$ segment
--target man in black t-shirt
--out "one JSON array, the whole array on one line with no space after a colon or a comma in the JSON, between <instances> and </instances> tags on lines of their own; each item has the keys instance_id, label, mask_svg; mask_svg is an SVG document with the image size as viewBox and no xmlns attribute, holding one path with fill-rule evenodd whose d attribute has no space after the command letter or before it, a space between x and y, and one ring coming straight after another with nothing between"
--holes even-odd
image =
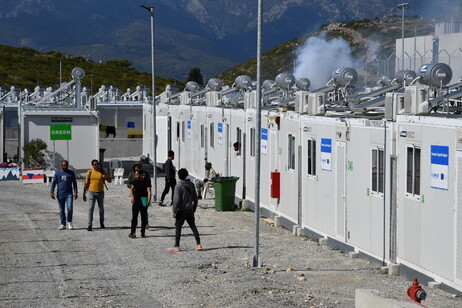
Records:
<instances>
[{"instance_id":1,"label":"man in black t-shirt","mask_svg":"<svg viewBox=\"0 0 462 308\"><path fill-rule=\"evenodd\" d=\"M135 170L135 179L130 189L130 194L132 205L131 233L128 236L132 238L136 238L136 228L138 216L139 212L141 215L141 237L144 238L145 236L146 223L147 213L147 209L151 202L152 193L151 184L150 182L144 180L144 176L149 176L144 172L139 170Z\"/></svg>"}]
</instances>

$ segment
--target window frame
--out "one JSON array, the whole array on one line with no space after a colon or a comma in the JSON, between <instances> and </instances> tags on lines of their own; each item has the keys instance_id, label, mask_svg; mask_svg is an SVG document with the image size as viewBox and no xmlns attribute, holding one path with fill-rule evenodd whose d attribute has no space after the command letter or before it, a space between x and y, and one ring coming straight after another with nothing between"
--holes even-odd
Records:
<instances>
[{"instance_id":1,"label":"window frame","mask_svg":"<svg viewBox=\"0 0 462 308\"><path fill-rule=\"evenodd\" d=\"M372 146L370 151L371 155L370 172L370 191L372 196L383 198L384 194L385 182L384 175L385 177L385 154L383 146Z\"/></svg>"},{"instance_id":2,"label":"window frame","mask_svg":"<svg viewBox=\"0 0 462 308\"><path fill-rule=\"evenodd\" d=\"M405 196L410 199L420 201L421 191L421 165L422 149L420 145L414 144L406 144L406 164L405 168L406 172L405 189ZM412 161L410 161L410 156L412 156ZM411 180L411 186L409 182L409 181Z\"/></svg>"},{"instance_id":3,"label":"window frame","mask_svg":"<svg viewBox=\"0 0 462 308\"><path fill-rule=\"evenodd\" d=\"M288 148L287 161L287 167L289 171L295 171L296 165L296 156L295 135L291 133L289 133L288 136L288 145L287 150Z\"/></svg>"},{"instance_id":4,"label":"window frame","mask_svg":"<svg viewBox=\"0 0 462 308\"><path fill-rule=\"evenodd\" d=\"M307 177L309 178L316 179L317 173L317 166L316 162L317 156L316 149L317 151L317 140L311 137L307 139Z\"/></svg>"}]
</instances>

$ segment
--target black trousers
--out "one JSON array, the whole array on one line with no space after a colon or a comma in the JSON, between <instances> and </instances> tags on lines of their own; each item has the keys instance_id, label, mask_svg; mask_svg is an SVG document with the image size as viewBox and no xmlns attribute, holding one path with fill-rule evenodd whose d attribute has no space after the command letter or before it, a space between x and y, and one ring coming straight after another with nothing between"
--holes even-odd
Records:
<instances>
[{"instance_id":1,"label":"black trousers","mask_svg":"<svg viewBox=\"0 0 462 308\"><path fill-rule=\"evenodd\" d=\"M165 187L162 193L160 202L163 203L165 197L168 193L171 186L172 192L172 203L173 201L174 189L176 185L176 180L174 179L170 180L166 179L165 183Z\"/></svg>"},{"instance_id":2,"label":"black trousers","mask_svg":"<svg viewBox=\"0 0 462 308\"><path fill-rule=\"evenodd\" d=\"M177 213L176 218L175 225L176 229L175 238L175 246L179 248L182 227L185 221L188 223L194 235L196 242L197 245L200 245L200 237L197 228L195 224L195 219L194 212L190 211L192 212L181 212Z\"/></svg>"},{"instance_id":3,"label":"black trousers","mask_svg":"<svg viewBox=\"0 0 462 308\"><path fill-rule=\"evenodd\" d=\"M141 215L141 235L145 234L145 230L147 222L147 211L148 207L143 206L142 203L141 199L137 198L133 204L132 207L132 212L131 229L131 233L135 234L138 218L138 213L142 214Z\"/></svg>"}]
</instances>

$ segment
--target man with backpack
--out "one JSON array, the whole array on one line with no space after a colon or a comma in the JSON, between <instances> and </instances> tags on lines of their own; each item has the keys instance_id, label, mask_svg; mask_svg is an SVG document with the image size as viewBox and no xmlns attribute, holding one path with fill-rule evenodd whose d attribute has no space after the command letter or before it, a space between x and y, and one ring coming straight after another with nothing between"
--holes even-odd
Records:
<instances>
[{"instance_id":1,"label":"man with backpack","mask_svg":"<svg viewBox=\"0 0 462 308\"><path fill-rule=\"evenodd\" d=\"M93 214L95 205L97 201L99 209L100 227L105 229L104 220L104 190L105 182L111 183L111 179L107 172L100 167L98 160L94 159L91 163L93 168L86 172L86 177L83 192L83 201L86 202L86 191L89 190L88 209L89 207L88 216L88 225L87 230L92 231Z\"/></svg>"},{"instance_id":2,"label":"man with backpack","mask_svg":"<svg viewBox=\"0 0 462 308\"><path fill-rule=\"evenodd\" d=\"M178 171L178 176L180 180L176 186L174 192L172 217L175 218L175 225L176 229L175 238L175 244L173 248L167 249L170 251L180 251L180 240L182 227L185 221L187 221L194 235L197 245L195 249L197 251L202 250L199 233L195 224L195 218L194 214L197 208L198 202L198 198L196 193L194 184L187 178L189 172L183 168Z\"/></svg>"}]
</instances>

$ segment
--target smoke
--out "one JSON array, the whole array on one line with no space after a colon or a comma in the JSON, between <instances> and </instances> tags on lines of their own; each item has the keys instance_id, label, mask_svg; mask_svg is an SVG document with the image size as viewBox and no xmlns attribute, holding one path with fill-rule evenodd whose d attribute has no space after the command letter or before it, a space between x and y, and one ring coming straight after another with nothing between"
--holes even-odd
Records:
<instances>
[{"instance_id":1,"label":"smoke","mask_svg":"<svg viewBox=\"0 0 462 308\"><path fill-rule=\"evenodd\" d=\"M324 35L314 37L310 37L303 46L299 47L296 52L297 58L295 63L294 76L297 78L305 77L310 79L311 84L310 89L316 89L322 87L331 79L332 72L341 67L351 67L355 61L351 55L351 50L348 43L344 40L340 38L335 38L327 41Z\"/></svg>"}]
</instances>

